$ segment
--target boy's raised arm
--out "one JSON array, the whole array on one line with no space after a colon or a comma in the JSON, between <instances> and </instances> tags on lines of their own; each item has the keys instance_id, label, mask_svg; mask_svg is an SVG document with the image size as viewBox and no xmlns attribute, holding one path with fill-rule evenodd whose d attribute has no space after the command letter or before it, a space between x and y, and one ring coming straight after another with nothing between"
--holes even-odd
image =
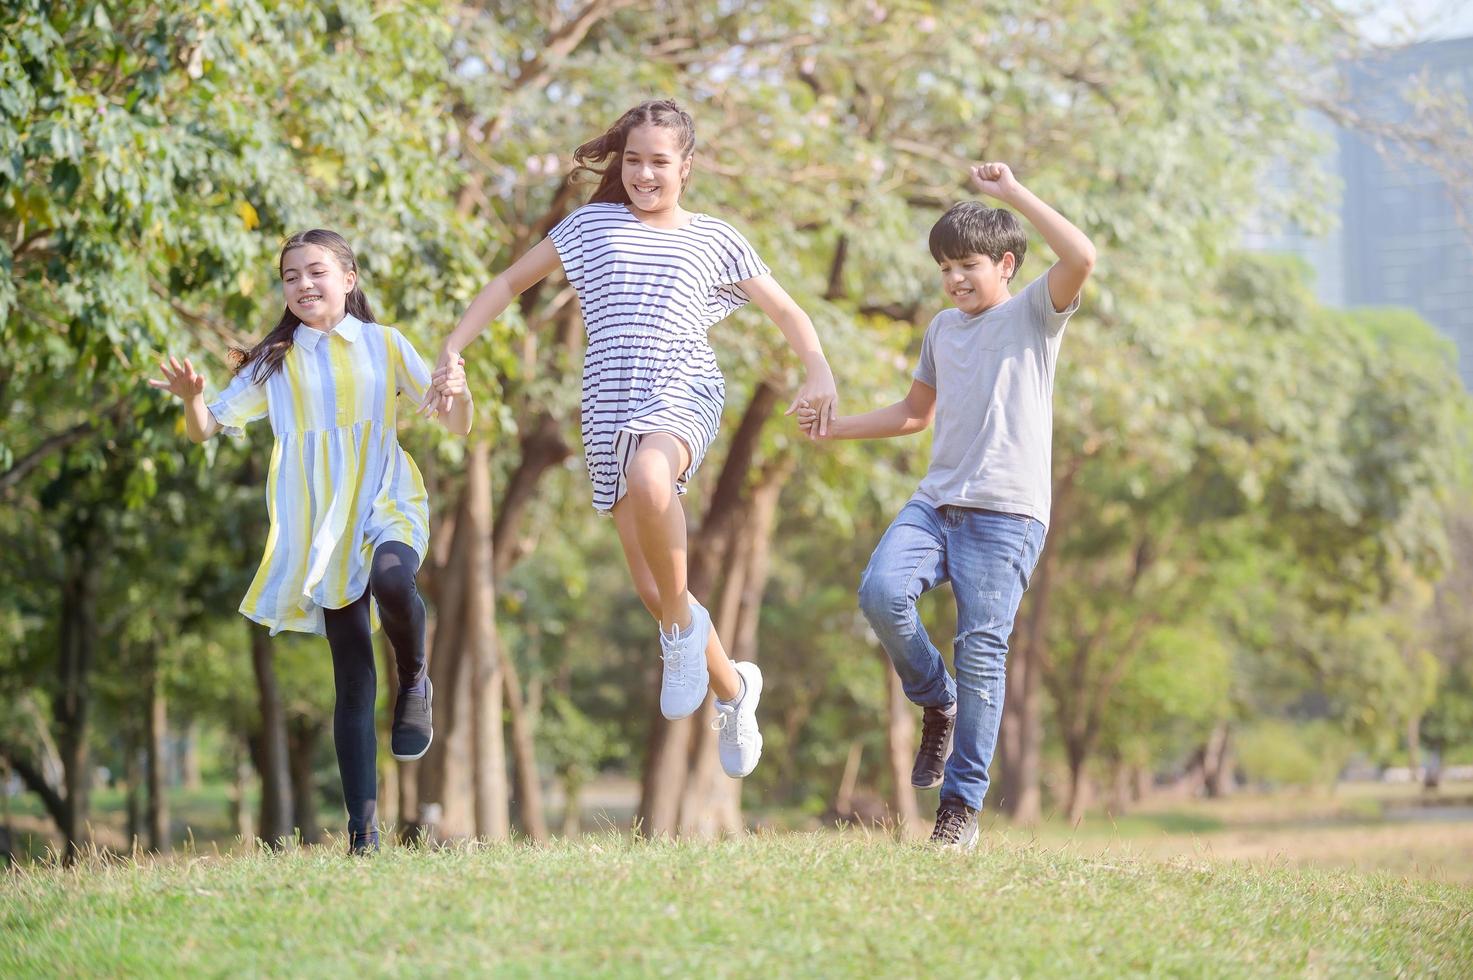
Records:
<instances>
[{"instance_id":1,"label":"boy's raised arm","mask_svg":"<svg viewBox=\"0 0 1473 980\"><path fill-rule=\"evenodd\" d=\"M1096 253L1093 244L1084 233L1018 181L1007 164L992 162L973 166L970 170L972 182L979 191L1015 209L1037 229L1058 259L1048 273L1047 283L1054 309L1061 312L1071 305L1094 267Z\"/></svg>"}]
</instances>

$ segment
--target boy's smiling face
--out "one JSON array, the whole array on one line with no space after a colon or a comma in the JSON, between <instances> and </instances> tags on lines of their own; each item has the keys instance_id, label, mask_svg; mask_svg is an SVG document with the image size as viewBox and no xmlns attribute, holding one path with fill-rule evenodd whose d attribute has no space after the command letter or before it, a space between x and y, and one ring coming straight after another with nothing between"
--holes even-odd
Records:
<instances>
[{"instance_id":1,"label":"boy's smiling face","mask_svg":"<svg viewBox=\"0 0 1473 980\"><path fill-rule=\"evenodd\" d=\"M938 263L943 291L962 313L969 315L978 314L1010 298L1008 283L1014 271L1015 261L1012 252L1005 252L999 262L982 253L970 253L957 258L944 258Z\"/></svg>"}]
</instances>

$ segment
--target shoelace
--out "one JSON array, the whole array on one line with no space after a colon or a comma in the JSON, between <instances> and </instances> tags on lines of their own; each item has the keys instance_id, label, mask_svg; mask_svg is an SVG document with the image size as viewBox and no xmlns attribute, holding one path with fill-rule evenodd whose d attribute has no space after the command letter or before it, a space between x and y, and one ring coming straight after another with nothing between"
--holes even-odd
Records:
<instances>
[{"instance_id":1,"label":"shoelace","mask_svg":"<svg viewBox=\"0 0 1473 980\"><path fill-rule=\"evenodd\" d=\"M939 813L937 822L931 840L949 843L955 843L960 840L961 833L967 821L967 814L963 811L951 808L945 808Z\"/></svg>"},{"instance_id":2,"label":"shoelace","mask_svg":"<svg viewBox=\"0 0 1473 980\"><path fill-rule=\"evenodd\" d=\"M727 712L718 706L715 719L711 722L711 729L718 732L721 740L740 744L746 732L746 726L742 724L743 720L740 711L734 708Z\"/></svg>"},{"instance_id":3,"label":"shoelace","mask_svg":"<svg viewBox=\"0 0 1473 980\"><path fill-rule=\"evenodd\" d=\"M927 712L924 718L921 740L921 750L928 754L935 755L941 752L952 719L946 716Z\"/></svg>"},{"instance_id":4,"label":"shoelace","mask_svg":"<svg viewBox=\"0 0 1473 980\"><path fill-rule=\"evenodd\" d=\"M682 646L679 642L679 626L672 626L671 632L667 634L661 626L660 630L662 653L661 659L675 684L683 685L685 678L682 671Z\"/></svg>"}]
</instances>

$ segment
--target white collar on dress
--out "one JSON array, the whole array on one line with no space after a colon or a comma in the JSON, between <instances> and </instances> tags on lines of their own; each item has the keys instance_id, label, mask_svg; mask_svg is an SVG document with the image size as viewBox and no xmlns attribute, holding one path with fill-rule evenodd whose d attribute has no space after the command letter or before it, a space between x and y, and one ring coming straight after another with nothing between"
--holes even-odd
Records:
<instances>
[{"instance_id":1,"label":"white collar on dress","mask_svg":"<svg viewBox=\"0 0 1473 980\"><path fill-rule=\"evenodd\" d=\"M329 331L322 331L299 323L294 334L294 341L309 351L314 350L320 339L331 333L336 333L351 344L360 338L364 323L351 314L345 314L344 318Z\"/></svg>"}]
</instances>

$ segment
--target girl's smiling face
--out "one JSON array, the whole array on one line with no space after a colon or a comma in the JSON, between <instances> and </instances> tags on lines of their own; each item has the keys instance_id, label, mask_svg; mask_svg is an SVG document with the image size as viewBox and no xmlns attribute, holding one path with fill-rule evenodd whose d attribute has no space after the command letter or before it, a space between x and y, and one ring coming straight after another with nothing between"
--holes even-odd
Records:
<instances>
[{"instance_id":1,"label":"girl's smiling face","mask_svg":"<svg viewBox=\"0 0 1473 980\"><path fill-rule=\"evenodd\" d=\"M639 212L660 212L677 208L683 185L690 172L692 159L682 155L676 131L666 126L643 125L630 130L626 139L621 166L622 182L634 209Z\"/></svg>"},{"instance_id":2,"label":"girl's smiling face","mask_svg":"<svg viewBox=\"0 0 1473 980\"><path fill-rule=\"evenodd\" d=\"M346 299L356 282L356 272L344 269L332 252L323 246L309 244L293 248L282 256L281 269L284 294L288 308L306 325L328 331L344 318Z\"/></svg>"}]
</instances>

